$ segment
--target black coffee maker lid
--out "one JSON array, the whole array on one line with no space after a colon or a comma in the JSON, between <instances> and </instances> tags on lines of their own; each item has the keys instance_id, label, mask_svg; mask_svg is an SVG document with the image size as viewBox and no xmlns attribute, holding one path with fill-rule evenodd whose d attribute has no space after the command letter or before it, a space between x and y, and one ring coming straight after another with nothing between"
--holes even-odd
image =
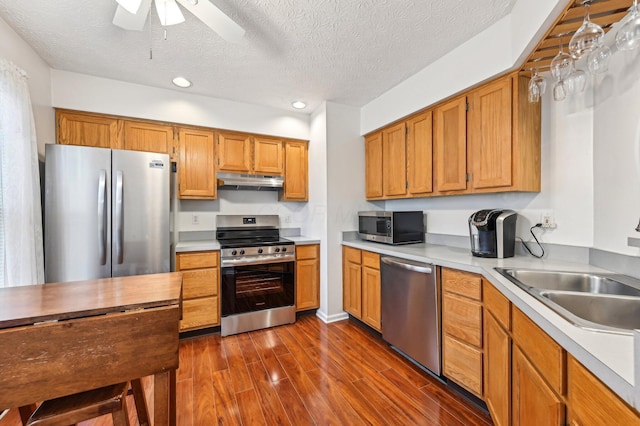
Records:
<instances>
[{"instance_id":1,"label":"black coffee maker lid","mask_svg":"<svg viewBox=\"0 0 640 426\"><path fill-rule=\"evenodd\" d=\"M504 209L484 209L476 212L471 215L469 219L470 224L480 228L485 227L496 220L494 219L505 211Z\"/></svg>"}]
</instances>

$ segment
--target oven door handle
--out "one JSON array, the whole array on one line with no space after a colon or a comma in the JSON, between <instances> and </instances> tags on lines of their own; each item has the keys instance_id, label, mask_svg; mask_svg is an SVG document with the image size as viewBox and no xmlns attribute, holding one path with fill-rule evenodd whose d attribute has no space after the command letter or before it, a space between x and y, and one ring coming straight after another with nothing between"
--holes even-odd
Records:
<instances>
[{"instance_id":1,"label":"oven door handle","mask_svg":"<svg viewBox=\"0 0 640 426\"><path fill-rule=\"evenodd\" d=\"M243 258L235 259L221 259L221 267L229 267L245 265L252 265L269 264L278 263L295 262L295 256L286 255L288 256L263 256L258 259Z\"/></svg>"}]
</instances>

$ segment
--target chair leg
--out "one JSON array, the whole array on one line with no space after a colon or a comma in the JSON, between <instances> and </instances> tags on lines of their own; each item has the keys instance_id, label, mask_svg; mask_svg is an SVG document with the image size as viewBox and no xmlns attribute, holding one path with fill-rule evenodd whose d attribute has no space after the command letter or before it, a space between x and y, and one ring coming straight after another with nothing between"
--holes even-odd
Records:
<instances>
[{"instance_id":1,"label":"chair leg","mask_svg":"<svg viewBox=\"0 0 640 426\"><path fill-rule=\"evenodd\" d=\"M26 425L28 420L31 415L36 409L36 404L30 404L32 405L23 406L19 407L19 412L21 420L23 425Z\"/></svg>"},{"instance_id":2,"label":"chair leg","mask_svg":"<svg viewBox=\"0 0 640 426\"><path fill-rule=\"evenodd\" d=\"M148 426L150 425L147 405L144 393L142 384L140 379L135 379L131 381L131 385L134 398L137 415L140 426Z\"/></svg>"},{"instance_id":3,"label":"chair leg","mask_svg":"<svg viewBox=\"0 0 640 426\"><path fill-rule=\"evenodd\" d=\"M126 394L122 400L122 409L114 412L112 412L112 417L114 426L130 426L126 400Z\"/></svg>"}]
</instances>

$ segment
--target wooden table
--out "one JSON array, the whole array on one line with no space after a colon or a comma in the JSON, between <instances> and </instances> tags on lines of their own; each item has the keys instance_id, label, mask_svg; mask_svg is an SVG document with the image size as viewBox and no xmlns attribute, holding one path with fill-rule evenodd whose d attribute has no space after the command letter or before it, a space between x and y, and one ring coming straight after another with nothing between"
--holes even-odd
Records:
<instances>
[{"instance_id":1,"label":"wooden table","mask_svg":"<svg viewBox=\"0 0 640 426\"><path fill-rule=\"evenodd\" d=\"M179 321L181 316L182 273L166 273L149 275L5 288L0 288L0 410L28 405L33 403L154 374L154 425L175 425L175 371L178 366Z\"/></svg>"}]
</instances>

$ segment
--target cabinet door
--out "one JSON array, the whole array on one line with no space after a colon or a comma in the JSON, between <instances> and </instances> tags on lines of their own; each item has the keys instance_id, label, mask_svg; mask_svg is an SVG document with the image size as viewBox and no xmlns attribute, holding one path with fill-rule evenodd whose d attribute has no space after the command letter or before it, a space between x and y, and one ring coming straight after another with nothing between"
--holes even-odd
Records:
<instances>
[{"instance_id":1,"label":"cabinet door","mask_svg":"<svg viewBox=\"0 0 640 426\"><path fill-rule=\"evenodd\" d=\"M283 145L282 140L260 137L254 137L254 172L258 174L273 175L283 175L284 162Z\"/></svg>"},{"instance_id":2,"label":"cabinet door","mask_svg":"<svg viewBox=\"0 0 640 426\"><path fill-rule=\"evenodd\" d=\"M402 123L386 129L382 130L383 150L383 188L385 197L393 197L405 195L407 191L406 176L406 151L405 124Z\"/></svg>"},{"instance_id":3,"label":"cabinet door","mask_svg":"<svg viewBox=\"0 0 640 426\"><path fill-rule=\"evenodd\" d=\"M381 270L363 266L362 269L362 320L376 330L381 331L381 290L380 271Z\"/></svg>"},{"instance_id":4,"label":"cabinet door","mask_svg":"<svg viewBox=\"0 0 640 426\"><path fill-rule=\"evenodd\" d=\"M319 245L313 245L307 246L296 247L296 307L297 311L301 311L311 309L315 309L319 307Z\"/></svg>"},{"instance_id":5,"label":"cabinet door","mask_svg":"<svg viewBox=\"0 0 640 426\"><path fill-rule=\"evenodd\" d=\"M511 77L507 77L482 87L473 92L470 96L469 129L468 136L471 158L471 187L477 189L511 186L512 182L512 104Z\"/></svg>"},{"instance_id":6,"label":"cabinet door","mask_svg":"<svg viewBox=\"0 0 640 426\"><path fill-rule=\"evenodd\" d=\"M565 406L561 399L555 394L535 368L515 345L513 352L513 395L512 405L514 426L564 425L565 415Z\"/></svg>"},{"instance_id":7,"label":"cabinet door","mask_svg":"<svg viewBox=\"0 0 640 426\"><path fill-rule=\"evenodd\" d=\"M151 152L166 153L173 156L173 127L164 125L131 121L124 121L124 149Z\"/></svg>"},{"instance_id":8,"label":"cabinet door","mask_svg":"<svg viewBox=\"0 0 640 426\"><path fill-rule=\"evenodd\" d=\"M66 111L56 110L56 139L58 144L62 144L86 146L116 149L122 148L122 132L123 134L122 120L113 117L97 115L77 113Z\"/></svg>"},{"instance_id":9,"label":"cabinet door","mask_svg":"<svg viewBox=\"0 0 640 426\"><path fill-rule=\"evenodd\" d=\"M361 303L362 293L360 255L360 250L347 247L343 247L343 307L345 311L359 318L362 318L362 307ZM357 258L358 263L351 260Z\"/></svg>"},{"instance_id":10,"label":"cabinet door","mask_svg":"<svg viewBox=\"0 0 640 426\"><path fill-rule=\"evenodd\" d=\"M216 196L216 191L217 187L215 178L214 151L214 137L212 132L193 129L181 128L179 132L180 161L178 166L179 188L179 198L207 199L214 199Z\"/></svg>"},{"instance_id":11,"label":"cabinet door","mask_svg":"<svg viewBox=\"0 0 640 426\"><path fill-rule=\"evenodd\" d=\"M435 191L460 191L466 189L467 165L466 96L462 96L437 107L434 111L434 163Z\"/></svg>"},{"instance_id":12,"label":"cabinet door","mask_svg":"<svg viewBox=\"0 0 640 426\"><path fill-rule=\"evenodd\" d=\"M383 172L382 167L383 163L382 132L377 132L377 133L369 135L365 138L365 190L367 199L374 199L383 197Z\"/></svg>"},{"instance_id":13,"label":"cabinet door","mask_svg":"<svg viewBox=\"0 0 640 426\"><path fill-rule=\"evenodd\" d=\"M433 166L432 161L432 111L427 112L407 121L407 179L408 193L412 195L419 195L423 196L432 192L433 187L432 180L432 170Z\"/></svg>"},{"instance_id":14,"label":"cabinet door","mask_svg":"<svg viewBox=\"0 0 640 426\"><path fill-rule=\"evenodd\" d=\"M220 132L218 135L218 170L224 172L247 173L251 171L251 137L245 134L228 133Z\"/></svg>"},{"instance_id":15,"label":"cabinet door","mask_svg":"<svg viewBox=\"0 0 640 426\"><path fill-rule=\"evenodd\" d=\"M493 421L496 426L509 426L511 415L511 402L509 397L511 393L511 339L491 313L487 312L484 318L484 399Z\"/></svg>"},{"instance_id":16,"label":"cabinet door","mask_svg":"<svg viewBox=\"0 0 640 426\"><path fill-rule=\"evenodd\" d=\"M308 146L307 142L285 141L285 165L284 188L282 200L287 201L308 201Z\"/></svg>"}]
</instances>

